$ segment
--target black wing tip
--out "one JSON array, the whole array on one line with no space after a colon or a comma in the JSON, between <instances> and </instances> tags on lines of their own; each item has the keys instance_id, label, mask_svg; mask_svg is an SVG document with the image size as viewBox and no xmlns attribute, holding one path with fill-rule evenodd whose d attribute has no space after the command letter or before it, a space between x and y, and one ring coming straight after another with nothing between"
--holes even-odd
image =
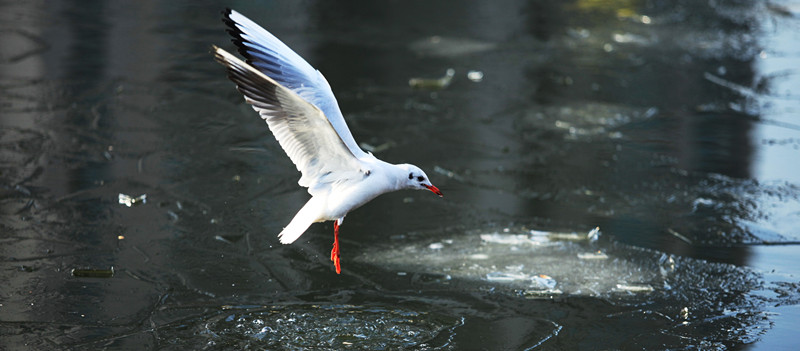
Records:
<instances>
[{"instance_id":1,"label":"black wing tip","mask_svg":"<svg viewBox=\"0 0 800 351\"><path fill-rule=\"evenodd\" d=\"M250 42L242 37L244 33L237 27L237 22L230 18L232 11L229 7L222 11L223 16L222 21L227 27L226 32L232 37L231 42L237 47L237 51L244 57L246 62L249 64L251 63L251 56L248 51L246 43Z\"/></svg>"},{"instance_id":2,"label":"black wing tip","mask_svg":"<svg viewBox=\"0 0 800 351\"><path fill-rule=\"evenodd\" d=\"M236 23L235 21L227 17L226 17L222 19L223 23L228 27L227 31L233 35L237 35L242 32L237 28Z\"/></svg>"},{"instance_id":3,"label":"black wing tip","mask_svg":"<svg viewBox=\"0 0 800 351\"><path fill-rule=\"evenodd\" d=\"M236 26L237 23L232 19L230 17L232 10L229 8L227 8L222 12L223 16L222 21L228 28L226 31L232 36L236 38L241 38L242 31Z\"/></svg>"}]
</instances>

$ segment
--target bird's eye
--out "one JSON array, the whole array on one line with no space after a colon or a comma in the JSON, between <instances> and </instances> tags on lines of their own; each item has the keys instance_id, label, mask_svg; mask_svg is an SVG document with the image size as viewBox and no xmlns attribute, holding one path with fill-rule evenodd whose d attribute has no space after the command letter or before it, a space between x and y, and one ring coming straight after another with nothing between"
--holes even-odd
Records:
<instances>
[{"instance_id":1,"label":"bird's eye","mask_svg":"<svg viewBox=\"0 0 800 351\"><path fill-rule=\"evenodd\" d=\"M409 173L408 178L409 180L413 179L413 173Z\"/></svg>"},{"instance_id":2,"label":"bird's eye","mask_svg":"<svg viewBox=\"0 0 800 351\"><path fill-rule=\"evenodd\" d=\"M425 178L421 176L418 176L417 179L420 183L421 182L425 180Z\"/></svg>"}]
</instances>

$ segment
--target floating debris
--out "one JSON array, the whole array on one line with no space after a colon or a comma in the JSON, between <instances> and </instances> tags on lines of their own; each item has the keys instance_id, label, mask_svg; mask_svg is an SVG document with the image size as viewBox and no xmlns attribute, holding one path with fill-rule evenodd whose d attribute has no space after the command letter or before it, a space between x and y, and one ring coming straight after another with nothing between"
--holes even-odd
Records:
<instances>
[{"instance_id":1,"label":"floating debris","mask_svg":"<svg viewBox=\"0 0 800 351\"><path fill-rule=\"evenodd\" d=\"M467 72L467 77L470 81L475 82L480 82L482 81L484 77L484 73L481 71L471 70Z\"/></svg>"},{"instance_id":2,"label":"floating debris","mask_svg":"<svg viewBox=\"0 0 800 351\"><path fill-rule=\"evenodd\" d=\"M632 44L647 45L651 43L651 40L642 36L630 33L615 33L612 37L615 42L622 44Z\"/></svg>"},{"instance_id":3,"label":"floating debris","mask_svg":"<svg viewBox=\"0 0 800 351\"><path fill-rule=\"evenodd\" d=\"M119 204L122 204L127 206L128 207L132 207L132 206L146 203L146 199L147 195L143 194L137 197L133 197L125 194L119 193L118 198Z\"/></svg>"},{"instance_id":4,"label":"floating debris","mask_svg":"<svg viewBox=\"0 0 800 351\"><path fill-rule=\"evenodd\" d=\"M525 290L521 291L522 296L527 299L539 299L548 297L552 297L554 295L560 295L564 294L562 290L558 289L531 289L529 290Z\"/></svg>"},{"instance_id":5,"label":"floating debris","mask_svg":"<svg viewBox=\"0 0 800 351\"><path fill-rule=\"evenodd\" d=\"M726 88L739 94L746 97L756 98L758 95L754 90L748 87L729 81L719 77L708 72L704 72L704 78L709 81L722 87Z\"/></svg>"},{"instance_id":6,"label":"floating debris","mask_svg":"<svg viewBox=\"0 0 800 351\"><path fill-rule=\"evenodd\" d=\"M458 181L465 181L464 177L461 176L452 171L443 168L439 166L435 166L434 168L434 172L441 174Z\"/></svg>"},{"instance_id":7,"label":"floating debris","mask_svg":"<svg viewBox=\"0 0 800 351\"><path fill-rule=\"evenodd\" d=\"M557 281L553 278L547 275L541 274L538 275L533 277L532 277L531 281L537 285L538 286L546 289L547 290L551 290L555 288L557 284Z\"/></svg>"},{"instance_id":8,"label":"floating debris","mask_svg":"<svg viewBox=\"0 0 800 351\"><path fill-rule=\"evenodd\" d=\"M444 244L440 242L435 242L437 243L431 243L428 247L429 249L434 250L442 250L440 249L444 248Z\"/></svg>"},{"instance_id":9,"label":"floating debris","mask_svg":"<svg viewBox=\"0 0 800 351\"><path fill-rule=\"evenodd\" d=\"M688 320L690 315L689 308L687 307L683 307L680 312L680 318L686 320Z\"/></svg>"},{"instance_id":10,"label":"floating debris","mask_svg":"<svg viewBox=\"0 0 800 351\"><path fill-rule=\"evenodd\" d=\"M551 291L557 286L557 281L553 278L544 274L532 275L524 272L524 265L519 265L517 266L509 266L503 271L496 271L490 272L485 275L485 280L491 282L500 282L507 283L514 282L523 283L528 282L528 289L531 289L541 291Z\"/></svg>"},{"instance_id":11,"label":"floating debris","mask_svg":"<svg viewBox=\"0 0 800 351\"><path fill-rule=\"evenodd\" d=\"M693 243L692 240L674 230L675 229L669 228L667 228L668 233L674 236L682 241L686 242L686 243L691 245Z\"/></svg>"},{"instance_id":12,"label":"floating debris","mask_svg":"<svg viewBox=\"0 0 800 351\"><path fill-rule=\"evenodd\" d=\"M409 86L415 89L436 90L444 89L450 85L455 74L455 69L449 68L446 72L445 76L437 79L415 78L409 79Z\"/></svg>"},{"instance_id":13,"label":"floating debris","mask_svg":"<svg viewBox=\"0 0 800 351\"><path fill-rule=\"evenodd\" d=\"M228 244L232 244L234 243L220 235L215 235L214 238L215 240L223 242Z\"/></svg>"},{"instance_id":14,"label":"floating debris","mask_svg":"<svg viewBox=\"0 0 800 351\"><path fill-rule=\"evenodd\" d=\"M432 36L414 42L410 45L410 49L419 55L426 56L452 57L472 54L492 50L498 46L494 43L464 38L457 38L437 36Z\"/></svg>"},{"instance_id":15,"label":"floating debris","mask_svg":"<svg viewBox=\"0 0 800 351\"><path fill-rule=\"evenodd\" d=\"M599 252L585 253L579 253L578 252L577 257L582 260L603 260L608 259L608 257L605 253L598 251Z\"/></svg>"},{"instance_id":16,"label":"floating debris","mask_svg":"<svg viewBox=\"0 0 800 351\"><path fill-rule=\"evenodd\" d=\"M172 221L177 221L179 218L178 214L171 210L167 210L166 212L169 217Z\"/></svg>"},{"instance_id":17,"label":"floating debris","mask_svg":"<svg viewBox=\"0 0 800 351\"><path fill-rule=\"evenodd\" d=\"M541 243L532 239L530 235L524 234L507 234L493 233L491 234L480 234L480 237L483 242L489 243L509 245L537 244Z\"/></svg>"},{"instance_id":18,"label":"floating debris","mask_svg":"<svg viewBox=\"0 0 800 351\"><path fill-rule=\"evenodd\" d=\"M519 281L528 280L531 278L527 274L519 272L491 272L487 273L485 279L491 282L504 282Z\"/></svg>"},{"instance_id":19,"label":"floating debris","mask_svg":"<svg viewBox=\"0 0 800 351\"><path fill-rule=\"evenodd\" d=\"M556 241L590 241L590 242L598 240L601 232L598 226L590 231L586 234L570 233L546 232L535 231L531 231L532 234L537 235L546 235L549 240Z\"/></svg>"},{"instance_id":20,"label":"floating debris","mask_svg":"<svg viewBox=\"0 0 800 351\"><path fill-rule=\"evenodd\" d=\"M115 272L113 266L109 269L71 269L71 275L75 277L88 278L112 278Z\"/></svg>"},{"instance_id":21,"label":"floating debris","mask_svg":"<svg viewBox=\"0 0 800 351\"><path fill-rule=\"evenodd\" d=\"M635 293L647 293L655 291L652 286L645 284L638 285L634 284L616 284L616 291L623 291Z\"/></svg>"}]
</instances>

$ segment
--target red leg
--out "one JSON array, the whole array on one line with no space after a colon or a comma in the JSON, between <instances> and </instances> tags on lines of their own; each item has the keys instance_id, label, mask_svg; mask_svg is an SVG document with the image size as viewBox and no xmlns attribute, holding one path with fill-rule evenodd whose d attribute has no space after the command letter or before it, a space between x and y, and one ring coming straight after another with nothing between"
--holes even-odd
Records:
<instances>
[{"instance_id":1,"label":"red leg","mask_svg":"<svg viewBox=\"0 0 800 351\"><path fill-rule=\"evenodd\" d=\"M334 240L333 247L331 253L331 259L335 266L337 274L341 274L340 257L340 252L339 248L338 235L339 229L338 220L334 220Z\"/></svg>"}]
</instances>

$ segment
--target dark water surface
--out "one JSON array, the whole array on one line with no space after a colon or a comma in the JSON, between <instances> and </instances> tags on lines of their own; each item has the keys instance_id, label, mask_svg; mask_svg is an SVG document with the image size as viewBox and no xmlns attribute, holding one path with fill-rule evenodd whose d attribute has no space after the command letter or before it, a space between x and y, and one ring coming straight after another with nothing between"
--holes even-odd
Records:
<instances>
[{"instance_id":1,"label":"dark water surface","mask_svg":"<svg viewBox=\"0 0 800 351\"><path fill-rule=\"evenodd\" d=\"M0 283L0 343L3 349L487 349L795 349L800 318L800 245L800 4L796 1L610 1L399 2L154 2L7 2L0 6ZM297 173L260 118L248 107L208 51L211 44L233 49L219 17L223 7L233 7L272 31L327 76L356 139L386 161L414 163L425 169L446 198L416 191L385 195L349 215L342 229L342 275L336 275L329 259L332 224L315 224L295 245L279 245L276 235L308 198ZM409 78L441 78L449 67L456 71L451 85L441 90L411 89ZM147 202L127 207L119 198L144 196ZM482 73L482 80L467 78L469 70Z\"/></svg>"}]
</instances>

